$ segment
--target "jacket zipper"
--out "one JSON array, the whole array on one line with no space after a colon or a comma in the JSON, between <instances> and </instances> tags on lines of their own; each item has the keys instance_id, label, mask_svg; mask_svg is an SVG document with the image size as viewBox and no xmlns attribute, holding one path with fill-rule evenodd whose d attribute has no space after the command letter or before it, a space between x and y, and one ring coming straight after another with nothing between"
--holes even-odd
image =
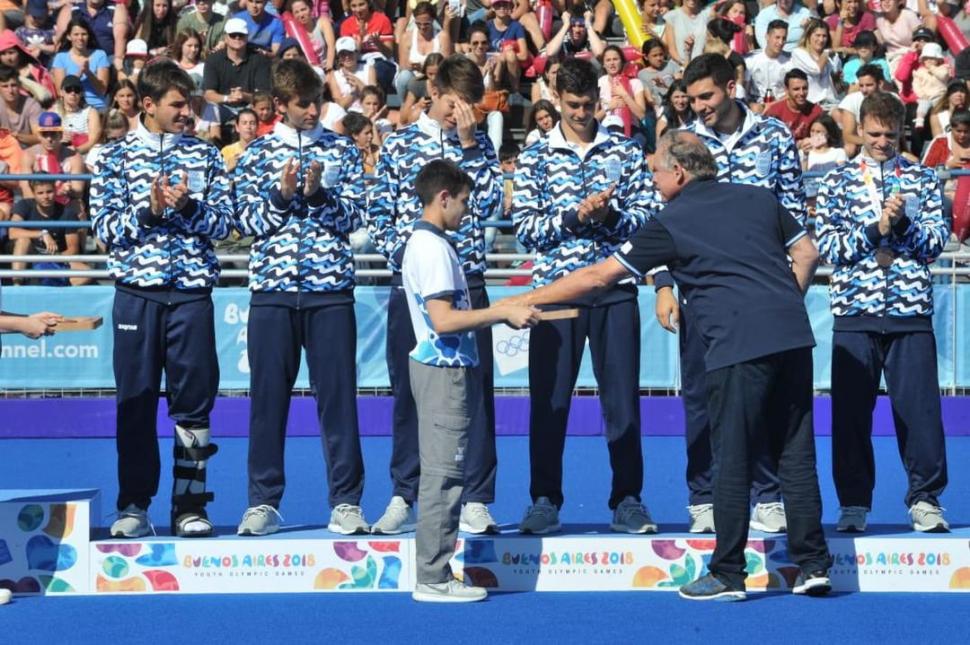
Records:
<instances>
[{"instance_id":1,"label":"jacket zipper","mask_svg":"<svg viewBox=\"0 0 970 645\"><path fill-rule=\"evenodd\" d=\"M302 138L300 129L294 128L297 136L298 168L298 176L297 189L294 199L300 199L298 207L304 210L303 217L298 218L300 234L298 239L297 270L297 310L299 310L301 305L301 298L303 290L303 278L302 263L304 259L304 246L306 218L308 215L308 210L307 205L302 198L303 188L303 173Z\"/></svg>"},{"instance_id":2,"label":"jacket zipper","mask_svg":"<svg viewBox=\"0 0 970 645\"><path fill-rule=\"evenodd\" d=\"M890 292L889 291L889 277L892 267L892 263L889 266L883 267L883 283L882 287L883 297L882 311L880 317L885 318L888 312ZM879 166L880 172L881 194L884 204L886 200L886 186L883 165L880 161ZM891 253L891 242L892 230L890 227L890 238L889 249ZM879 245L882 246L882 241Z\"/></svg>"}]
</instances>

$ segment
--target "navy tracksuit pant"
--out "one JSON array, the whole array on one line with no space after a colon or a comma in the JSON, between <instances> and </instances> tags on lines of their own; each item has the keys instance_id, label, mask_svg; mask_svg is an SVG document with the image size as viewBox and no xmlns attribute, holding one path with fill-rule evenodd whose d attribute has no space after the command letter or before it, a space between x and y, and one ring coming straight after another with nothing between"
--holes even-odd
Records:
<instances>
[{"instance_id":1,"label":"navy tracksuit pant","mask_svg":"<svg viewBox=\"0 0 970 645\"><path fill-rule=\"evenodd\" d=\"M533 501L545 496L559 508L563 502L562 484L563 474L562 463L570 405L586 343L588 339L604 417L612 475L612 482L608 505L613 510L627 495L640 500L643 480L639 394L640 352L640 320L637 299L633 299L582 309L578 318L544 322L531 329L529 348L530 406L530 463L531 477L530 494Z\"/></svg>"},{"instance_id":2,"label":"navy tracksuit pant","mask_svg":"<svg viewBox=\"0 0 970 645\"><path fill-rule=\"evenodd\" d=\"M744 551L748 539L749 499L754 460L766 450L778 464L782 492L785 497L789 555L805 573L829 569L830 559L821 524L822 507L817 475L813 423L812 349L807 347L774 354L706 372L705 380L711 424L711 434L716 463L714 470L714 521L717 528L716 546L709 565L710 572L734 589L743 589L746 563Z\"/></svg>"},{"instance_id":3,"label":"navy tracksuit pant","mask_svg":"<svg viewBox=\"0 0 970 645\"><path fill-rule=\"evenodd\" d=\"M305 348L311 389L315 396L328 477L329 503L332 508L343 503L358 505L362 494L364 471L360 445L356 399L356 322L353 303L344 302L304 308L279 305L251 305L248 320L248 354L251 377L251 401L248 467L250 507L265 504L279 508L285 485L284 446L291 396L301 361L301 350Z\"/></svg>"},{"instance_id":4,"label":"navy tracksuit pant","mask_svg":"<svg viewBox=\"0 0 970 645\"><path fill-rule=\"evenodd\" d=\"M904 500L908 508L921 500L939 506L938 499L947 484L947 469L938 380L935 337L932 331L891 333L835 331L833 335L832 376L831 380L833 473L840 505L870 507L875 480L875 467L871 440L873 411L880 383L880 376L884 374L891 402L899 450L910 483Z\"/></svg>"},{"instance_id":5,"label":"navy tracksuit pant","mask_svg":"<svg viewBox=\"0 0 970 645\"><path fill-rule=\"evenodd\" d=\"M707 347L686 306L681 301L679 340L680 344L681 388L685 411L687 452L687 477L690 505L713 503L713 456L711 446L711 428L708 414L705 357ZM767 450L763 450L754 456L752 468L751 500L755 503L767 503L780 501L777 460Z\"/></svg>"},{"instance_id":6,"label":"navy tracksuit pant","mask_svg":"<svg viewBox=\"0 0 970 645\"><path fill-rule=\"evenodd\" d=\"M119 492L117 506L120 511L132 503L145 510L159 489L160 459L157 434L157 412L163 370L165 374L169 416L179 425L189 428L207 428L218 389L219 372L215 341L213 306L209 293L191 294L187 292L117 288L113 308L113 365L117 394L117 437Z\"/></svg>"},{"instance_id":7,"label":"navy tracksuit pant","mask_svg":"<svg viewBox=\"0 0 970 645\"><path fill-rule=\"evenodd\" d=\"M386 349L386 358L393 397L393 439L390 469L394 495L400 496L411 505L417 500L420 471L417 412L411 390L409 370L409 353L414 349L416 342L405 293L398 274L393 279L388 304L388 323ZM494 367L491 328L475 330L480 364L475 372L482 378L485 418L473 418L468 431L463 502L494 503L497 462L495 443L495 422L493 377ZM482 278L469 277L469 294L473 310L487 308L490 304Z\"/></svg>"}]
</instances>

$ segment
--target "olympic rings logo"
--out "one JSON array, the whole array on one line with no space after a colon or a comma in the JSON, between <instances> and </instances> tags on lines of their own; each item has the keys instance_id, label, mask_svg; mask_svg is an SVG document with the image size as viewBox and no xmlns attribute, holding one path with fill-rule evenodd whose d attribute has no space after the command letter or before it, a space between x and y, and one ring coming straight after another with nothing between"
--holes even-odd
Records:
<instances>
[{"instance_id":1,"label":"olympic rings logo","mask_svg":"<svg viewBox=\"0 0 970 645\"><path fill-rule=\"evenodd\" d=\"M501 340L496 344L495 351L510 358L517 356L521 352L523 353L528 352L529 344L529 331L527 330L523 333L512 336L507 340Z\"/></svg>"}]
</instances>

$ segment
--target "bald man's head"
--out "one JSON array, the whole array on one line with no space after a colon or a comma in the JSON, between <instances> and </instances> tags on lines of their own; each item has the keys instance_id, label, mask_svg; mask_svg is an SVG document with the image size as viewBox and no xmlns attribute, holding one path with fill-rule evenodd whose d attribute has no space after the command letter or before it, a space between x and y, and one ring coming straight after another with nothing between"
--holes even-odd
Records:
<instances>
[{"instance_id":1,"label":"bald man's head","mask_svg":"<svg viewBox=\"0 0 970 645\"><path fill-rule=\"evenodd\" d=\"M717 175L717 167L714 157L705 144L693 133L677 130L668 130L659 140L654 160L655 174L655 183L665 198L669 200L676 196L689 181L701 179L715 179Z\"/></svg>"}]
</instances>

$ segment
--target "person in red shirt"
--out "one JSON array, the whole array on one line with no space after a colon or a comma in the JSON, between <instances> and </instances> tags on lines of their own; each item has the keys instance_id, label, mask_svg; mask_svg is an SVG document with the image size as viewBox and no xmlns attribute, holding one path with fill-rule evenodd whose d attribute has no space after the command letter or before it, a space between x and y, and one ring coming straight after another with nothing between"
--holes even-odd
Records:
<instances>
[{"instance_id":1,"label":"person in red shirt","mask_svg":"<svg viewBox=\"0 0 970 645\"><path fill-rule=\"evenodd\" d=\"M807 100L808 90L808 79L806 73L796 68L787 72L784 78L787 98L783 101L777 101L769 105L765 110L764 114L778 119L785 123L792 133L799 149L808 149L811 145L809 139L811 124L824 113L820 106Z\"/></svg>"},{"instance_id":2,"label":"person in red shirt","mask_svg":"<svg viewBox=\"0 0 970 645\"><path fill-rule=\"evenodd\" d=\"M340 36L352 37L357 41L362 60L374 62L378 83L386 93L394 93L393 79L396 73L396 65L394 61L394 33L391 21L384 13L374 10L370 0L350 0L351 15L340 24Z\"/></svg>"}]
</instances>

